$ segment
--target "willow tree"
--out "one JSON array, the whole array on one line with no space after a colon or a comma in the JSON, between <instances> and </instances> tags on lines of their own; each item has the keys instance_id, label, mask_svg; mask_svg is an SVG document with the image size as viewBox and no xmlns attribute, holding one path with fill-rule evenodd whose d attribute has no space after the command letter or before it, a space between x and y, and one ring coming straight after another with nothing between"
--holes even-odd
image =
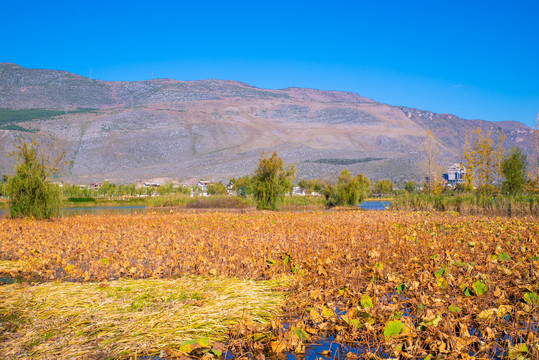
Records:
<instances>
[{"instance_id":1,"label":"willow tree","mask_svg":"<svg viewBox=\"0 0 539 360\"><path fill-rule=\"evenodd\" d=\"M480 192L486 192L501 173L501 164L505 151L503 144L506 136L500 131L497 132L497 137L496 142L492 137L491 131L484 133L480 127L479 127L470 134L467 134L465 144L463 150L463 157L466 162L466 177L468 181L468 188L472 189L475 184L479 188Z\"/></svg>"},{"instance_id":2,"label":"willow tree","mask_svg":"<svg viewBox=\"0 0 539 360\"><path fill-rule=\"evenodd\" d=\"M393 193L394 185L394 184L391 180L387 179L382 179L384 180L379 180L375 185L375 192L379 194L383 194L388 195Z\"/></svg>"},{"instance_id":3,"label":"willow tree","mask_svg":"<svg viewBox=\"0 0 539 360\"><path fill-rule=\"evenodd\" d=\"M257 202L259 209L277 210L284 199L286 193L290 192L293 186L292 182L295 177L295 167L291 165L287 167L275 151L269 158L264 153L261 159L253 177L254 187L254 196Z\"/></svg>"},{"instance_id":4,"label":"willow tree","mask_svg":"<svg viewBox=\"0 0 539 360\"><path fill-rule=\"evenodd\" d=\"M16 157L17 163L14 175L9 177L7 186L10 199L10 213L12 218L21 217L33 217L37 219L45 219L58 216L61 208L61 192L59 186L49 181L58 168L59 159L52 163L48 160L46 156L38 153L39 144L35 138L31 143L21 142L15 143L15 151L9 155Z\"/></svg>"},{"instance_id":5,"label":"willow tree","mask_svg":"<svg viewBox=\"0 0 539 360\"><path fill-rule=\"evenodd\" d=\"M337 185L330 185L326 186L325 193L327 204L329 206L348 205L353 206L357 205L365 199L369 192L370 180L362 174L352 177L348 169L341 170L341 172L337 180Z\"/></svg>"}]
</instances>

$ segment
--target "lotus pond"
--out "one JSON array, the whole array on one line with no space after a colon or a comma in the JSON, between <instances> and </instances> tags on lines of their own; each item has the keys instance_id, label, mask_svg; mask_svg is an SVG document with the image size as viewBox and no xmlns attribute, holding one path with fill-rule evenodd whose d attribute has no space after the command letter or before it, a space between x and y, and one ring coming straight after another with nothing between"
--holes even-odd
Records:
<instances>
[{"instance_id":1,"label":"lotus pond","mask_svg":"<svg viewBox=\"0 0 539 360\"><path fill-rule=\"evenodd\" d=\"M209 358L229 357L263 359L268 357L375 358L538 358L539 284L539 222L532 218L481 218L450 213L406 212L325 211L305 213L250 212L241 214L228 212L139 214L65 217L51 222L0 218L0 273L29 280L24 283L0 285L0 358L7 358L62 358L132 358L142 356ZM246 286L241 293L254 294L252 300L238 301L232 308L241 310L245 301L245 318L237 317L214 332L170 339L166 329L158 336L151 336L151 328L163 329L165 319L204 299L165 300L179 289L169 282L197 278L200 285L185 286L194 289L211 280L233 281ZM107 343L109 333L115 333L107 315L111 311L128 311L150 322ZM247 287L248 283L259 284L270 298L278 298L264 316L249 317L248 303L263 297ZM131 282L148 285L135 296L106 296L110 291ZM67 321L74 338L63 337L46 329L63 327L59 319ZM208 294L208 302L226 291L223 287L207 285L215 292ZM75 290L52 292L55 288L71 287ZM196 293L204 297L204 287Z\"/></svg>"}]
</instances>

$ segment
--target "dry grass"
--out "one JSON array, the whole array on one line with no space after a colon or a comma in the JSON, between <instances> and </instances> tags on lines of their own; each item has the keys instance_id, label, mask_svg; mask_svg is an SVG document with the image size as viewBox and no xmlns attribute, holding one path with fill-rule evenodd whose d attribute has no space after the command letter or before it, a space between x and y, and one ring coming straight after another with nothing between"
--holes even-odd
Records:
<instances>
[{"instance_id":1,"label":"dry grass","mask_svg":"<svg viewBox=\"0 0 539 360\"><path fill-rule=\"evenodd\" d=\"M283 293L273 290L284 281L254 281L208 277L185 277L177 279L120 280L103 283L85 283L55 282L36 285L19 284L0 286L0 359L52 359L125 358L132 357L136 354L158 355L167 349L177 349L183 341L207 336L211 340L224 340L227 329L241 321L260 325L264 324L277 313L284 300Z\"/></svg>"},{"instance_id":2,"label":"dry grass","mask_svg":"<svg viewBox=\"0 0 539 360\"><path fill-rule=\"evenodd\" d=\"M25 266L23 262L17 261L4 261L0 260L0 274L4 274L17 273L21 271Z\"/></svg>"}]
</instances>

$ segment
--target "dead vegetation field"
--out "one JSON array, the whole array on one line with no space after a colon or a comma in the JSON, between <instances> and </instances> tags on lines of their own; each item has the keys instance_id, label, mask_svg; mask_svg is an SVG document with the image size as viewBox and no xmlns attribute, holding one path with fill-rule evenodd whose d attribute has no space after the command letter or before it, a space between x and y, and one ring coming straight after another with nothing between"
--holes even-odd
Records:
<instances>
[{"instance_id":1,"label":"dead vegetation field","mask_svg":"<svg viewBox=\"0 0 539 360\"><path fill-rule=\"evenodd\" d=\"M216 332L220 335L209 339L227 340L227 350L236 357L279 357L288 351L301 357L310 343L321 337L334 336L334 341L359 347L364 357L432 358L440 355L455 358L534 358L538 357L539 284L539 222L530 218L511 219L467 217L446 213L376 212L338 212L286 213L256 212L241 214L215 212L73 217L50 221L0 219L0 271L27 279L27 283L0 286L0 358L18 357L8 345L32 332L45 333L27 319L40 313L22 306L21 294L38 299L31 289L68 283L89 288L77 290L80 295L97 296L99 285L116 288L120 282L148 281L145 291L165 292L162 282L189 278L237 281L278 281L280 286L267 285L266 291L287 290L287 300L271 302L281 308L279 318L271 320L278 312L273 308L258 320L237 318ZM104 319L90 307L80 312L85 326L72 325L72 330L84 332L85 341L66 343L72 357L84 358L89 344L100 351L99 356L133 357L133 347L142 355L159 354L168 349L168 356L217 357L221 351L211 352L212 345L206 343L186 349L179 341L143 341L144 331L137 338L144 346L122 347L121 353L101 344L94 333L83 331ZM18 352L26 357L48 357L37 348L50 346L49 341L59 341L56 334L35 343L30 342ZM133 305L130 296L123 306L142 312L167 303L147 299ZM14 309L28 312L23 316L14 316ZM189 294L183 301L200 301ZM58 308L70 306L58 299ZM319 357L332 358L326 352ZM121 336L113 341L122 344Z\"/></svg>"}]
</instances>

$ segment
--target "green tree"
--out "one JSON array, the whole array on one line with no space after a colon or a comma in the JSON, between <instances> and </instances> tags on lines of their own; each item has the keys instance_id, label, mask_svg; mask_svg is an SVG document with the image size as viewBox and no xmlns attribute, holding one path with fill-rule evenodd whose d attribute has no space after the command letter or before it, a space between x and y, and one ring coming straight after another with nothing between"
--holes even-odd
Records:
<instances>
[{"instance_id":1,"label":"green tree","mask_svg":"<svg viewBox=\"0 0 539 360\"><path fill-rule=\"evenodd\" d=\"M375 185L375 192L379 194L390 194L393 192L394 184L391 180L387 179L386 179L378 181Z\"/></svg>"},{"instance_id":2,"label":"green tree","mask_svg":"<svg viewBox=\"0 0 539 360\"><path fill-rule=\"evenodd\" d=\"M405 190L409 192L410 193L414 192L416 190L417 186L414 181L407 181L405 185Z\"/></svg>"},{"instance_id":3,"label":"green tree","mask_svg":"<svg viewBox=\"0 0 539 360\"><path fill-rule=\"evenodd\" d=\"M522 153L521 148L513 148L504 158L501 164L501 170L502 174L505 179L502 184L502 189L504 193L515 194L522 192L522 190L526 181L526 174L527 166L526 155Z\"/></svg>"},{"instance_id":4,"label":"green tree","mask_svg":"<svg viewBox=\"0 0 539 360\"><path fill-rule=\"evenodd\" d=\"M68 198L71 197L83 197L79 185L64 185L61 190L62 190L62 194L63 196Z\"/></svg>"},{"instance_id":5,"label":"green tree","mask_svg":"<svg viewBox=\"0 0 539 360\"><path fill-rule=\"evenodd\" d=\"M136 195L137 192L136 185L135 183L127 185L126 186L126 191L129 196L133 196Z\"/></svg>"},{"instance_id":6,"label":"green tree","mask_svg":"<svg viewBox=\"0 0 539 360\"><path fill-rule=\"evenodd\" d=\"M10 213L12 218L21 217L33 217L37 219L46 219L59 216L61 207L61 191L58 185L51 183L50 179L58 169L56 165L61 161L56 161L50 166L46 157L38 154L39 144L35 138L31 143L23 142L15 143L15 151L10 155L16 158L18 163L15 169L15 174L9 178L8 185L8 194L10 198Z\"/></svg>"},{"instance_id":7,"label":"green tree","mask_svg":"<svg viewBox=\"0 0 539 360\"><path fill-rule=\"evenodd\" d=\"M97 191L99 195L111 197L115 196L117 191L116 186L117 185L112 184L108 181L104 181L101 186Z\"/></svg>"},{"instance_id":8,"label":"green tree","mask_svg":"<svg viewBox=\"0 0 539 360\"><path fill-rule=\"evenodd\" d=\"M208 194L215 195L220 195L227 194L227 188L222 182L219 182L209 185L208 190Z\"/></svg>"},{"instance_id":9,"label":"green tree","mask_svg":"<svg viewBox=\"0 0 539 360\"><path fill-rule=\"evenodd\" d=\"M302 189L307 193L309 193L309 194L313 192L320 193L324 190L324 185L320 180L316 179L306 180L308 179L303 179L298 182L298 186Z\"/></svg>"},{"instance_id":10,"label":"green tree","mask_svg":"<svg viewBox=\"0 0 539 360\"><path fill-rule=\"evenodd\" d=\"M295 167L292 165L286 167L281 158L274 152L270 157L266 157L264 153L261 159L253 177L254 183L254 196L257 202L259 209L264 209L277 210L279 205L284 199L285 194L291 190L293 185L292 181L295 177Z\"/></svg>"},{"instance_id":11,"label":"green tree","mask_svg":"<svg viewBox=\"0 0 539 360\"><path fill-rule=\"evenodd\" d=\"M179 194L189 195L191 194L191 190L192 188L188 186L185 185L181 185L175 189L175 192Z\"/></svg>"},{"instance_id":12,"label":"green tree","mask_svg":"<svg viewBox=\"0 0 539 360\"><path fill-rule=\"evenodd\" d=\"M253 176L249 175L245 175L247 176L240 177L236 179L231 179L230 183L231 182L233 186L233 190L236 191L237 195L240 196L245 197L248 195L253 195L254 191L254 180Z\"/></svg>"},{"instance_id":13,"label":"green tree","mask_svg":"<svg viewBox=\"0 0 539 360\"><path fill-rule=\"evenodd\" d=\"M174 191L174 186L172 182L165 184L157 188L157 193L160 195L165 195L172 194Z\"/></svg>"},{"instance_id":14,"label":"green tree","mask_svg":"<svg viewBox=\"0 0 539 360\"><path fill-rule=\"evenodd\" d=\"M339 176L336 185L329 185L326 187L325 194L328 206L348 205L355 206L365 199L369 191L370 184L370 180L366 178L362 173L354 177L351 176L348 169L343 169Z\"/></svg>"},{"instance_id":15,"label":"green tree","mask_svg":"<svg viewBox=\"0 0 539 360\"><path fill-rule=\"evenodd\" d=\"M8 179L7 175L3 175L1 179L0 180L0 196L5 196L7 195L7 191L6 190L7 186L6 184L8 180Z\"/></svg>"}]
</instances>

